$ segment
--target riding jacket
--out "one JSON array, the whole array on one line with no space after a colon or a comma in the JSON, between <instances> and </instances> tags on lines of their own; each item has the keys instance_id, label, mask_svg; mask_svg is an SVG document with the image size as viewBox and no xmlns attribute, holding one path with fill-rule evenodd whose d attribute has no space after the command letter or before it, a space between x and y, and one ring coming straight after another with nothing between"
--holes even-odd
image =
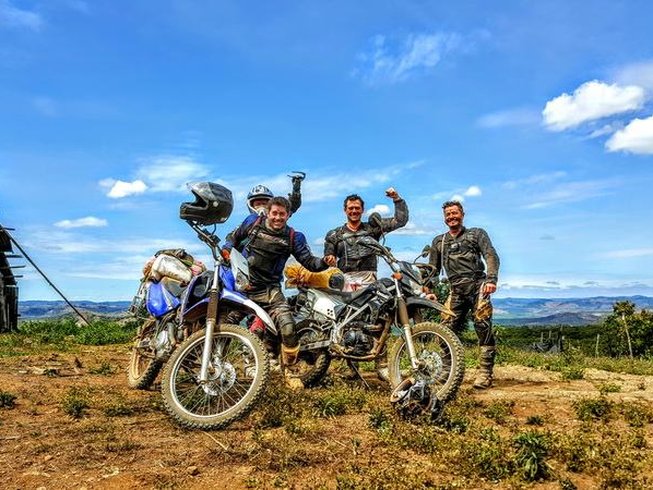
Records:
<instances>
[{"instance_id":1,"label":"riding jacket","mask_svg":"<svg viewBox=\"0 0 653 490\"><path fill-rule=\"evenodd\" d=\"M281 281L284 266L287 260L292 255L302 265L314 273L327 269L328 265L320 258L313 255L306 241L304 234L293 229L286 225L281 231L273 230L267 227L265 218L252 214L246 218L238 228L228 235L223 249L230 251L234 247L242 253L247 259L249 267L251 289L255 291L279 285Z\"/></svg>"},{"instance_id":2,"label":"riding jacket","mask_svg":"<svg viewBox=\"0 0 653 490\"><path fill-rule=\"evenodd\" d=\"M491 283L496 284L498 279L499 259L498 255L492 244L486 231L480 228L469 228L462 227L461 231L455 238L448 232L435 237L432 242L429 259L429 263L436 268L436 277L438 277L443 267L452 286L463 284L484 279Z\"/></svg>"},{"instance_id":3,"label":"riding jacket","mask_svg":"<svg viewBox=\"0 0 653 490\"><path fill-rule=\"evenodd\" d=\"M359 229L355 231L350 230L346 225L330 230L325 236L324 255L334 255L337 259L337 267L345 273L366 271L377 272L377 257L372 250L359 244L360 237L370 236L377 240L384 234L402 227L407 223L409 216L408 208L404 199L399 199L394 202L394 216L390 218L381 218L379 227L367 222L361 222Z\"/></svg>"}]
</instances>

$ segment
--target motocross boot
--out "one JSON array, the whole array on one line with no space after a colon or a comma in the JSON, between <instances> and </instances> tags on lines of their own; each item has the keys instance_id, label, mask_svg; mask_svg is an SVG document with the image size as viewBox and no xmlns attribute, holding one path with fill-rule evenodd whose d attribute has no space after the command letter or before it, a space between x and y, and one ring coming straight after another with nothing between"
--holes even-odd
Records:
<instances>
[{"instance_id":1,"label":"motocross boot","mask_svg":"<svg viewBox=\"0 0 653 490\"><path fill-rule=\"evenodd\" d=\"M304 388L304 385L299 375L296 371L296 367L300 346L292 347L288 347L282 344L281 353L281 361L284 373L285 385L292 390L298 390Z\"/></svg>"},{"instance_id":2,"label":"motocross boot","mask_svg":"<svg viewBox=\"0 0 653 490\"><path fill-rule=\"evenodd\" d=\"M493 370L496 351L496 346L481 346L480 350L479 367L477 376L474 382L473 387L477 389L486 389L492 387L493 377Z\"/></svg>"}]
</instances>

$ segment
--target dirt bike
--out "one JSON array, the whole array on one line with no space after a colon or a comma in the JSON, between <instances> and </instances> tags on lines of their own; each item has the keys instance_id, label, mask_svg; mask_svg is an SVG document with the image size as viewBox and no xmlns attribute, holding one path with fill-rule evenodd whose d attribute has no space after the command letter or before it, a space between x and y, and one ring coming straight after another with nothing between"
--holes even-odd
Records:
<instances>
[{"instance_id":1,"label":"dirt bike","mask_svg":"<svg viewBox=\"0 0 653 490\"><path fill-rule=\"evenodd\" d=\"M217 183L201 182L188 186L195 196L195 202L181 203L180 216L209 248L213 258L214 268L197 275L180 295L176 315L179 330L187 336L172 352L164 366L161 376L161 390L165 407L169 415L181 426L192 429L209 430L222 428L249 413L263 394L269 378L269 361L267 353L258 337L240 326L221 322L232 310L244 311L260 318L270 332L277 333L276 327L267 313L243 294L249 284L249 272L246 259L236 251L232 251L228 264L219 252L220 239L215 233L215 226L227 220L233 208L233 197L229 190Z\"/></svg>"},{"instance_id":2,"label":"dirt bike","mask_svg":"<svg viewBox=\"0 0 653 490\"><path fill-rule=\"evenodd\" d=\"M303 370L302 379L305 385L314 385L325 375L332 359L339 358L352 362L378 360L388 351L389 377L394 390L390 399L405 412L419 412L435 408L455 396L464 376L463 346L457 336L447 327L439 323L423 320L425 311L452 313L440 303L426 299L424 289L425 279L433 270L428 264L416 264L396 259L389 249L370 236L361 238L360 243L385 260L392 272L391 278L382 278L362 289L352 292L344 292L332 289L299 288L300 292L294 299L298 335L300 339L300 359ZM401 335L389 349L393 330Z\"/></svg>"}]
</instances>

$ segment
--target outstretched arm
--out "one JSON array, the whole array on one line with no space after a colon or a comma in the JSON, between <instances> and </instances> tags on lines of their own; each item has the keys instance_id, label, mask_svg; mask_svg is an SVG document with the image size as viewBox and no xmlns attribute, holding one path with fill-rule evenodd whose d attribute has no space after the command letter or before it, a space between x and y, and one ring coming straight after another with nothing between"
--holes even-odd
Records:
<instances>
[{"instance_id":1,"label":"outstretched arm","mask_svg":"<svg viewBox=\"0 0 653 490\"><path fill-rule=\"evenodd\" d=\"M386 196L392 198L394 205L394 216L391 218L381 218L381 230L384 234L393 231L406 225L409 218L409 213L407 205L404 199L402 199L394 188L391 187L386 190Z\"/></svg>"},{"instance_id":2,"label":"outstretched arm","mask_svg":"<svg viewBox=\"0 0 653 490\"><path fill-rule=\"evenodd\" d=\"M312 272L318 272L327 269L328 265L326 261L313 255L306 241L304 234L300 232L295 232L292 255L295 257L300 264Z\"/></svg>"},{"instance_id":3,"label":"outstretched arm","mask_svg":"<svg viewBox=\"0 0 653 490\"><path fill-rule=\"evenodd\" d=\"M292 184L292 192L288 194L288 199L290 203L290 214L294 214L300 207L302 203L301 188L301 183L305 177L305 174L302 172L298 172L291 176Z\"/></svg>"}]
</instances>

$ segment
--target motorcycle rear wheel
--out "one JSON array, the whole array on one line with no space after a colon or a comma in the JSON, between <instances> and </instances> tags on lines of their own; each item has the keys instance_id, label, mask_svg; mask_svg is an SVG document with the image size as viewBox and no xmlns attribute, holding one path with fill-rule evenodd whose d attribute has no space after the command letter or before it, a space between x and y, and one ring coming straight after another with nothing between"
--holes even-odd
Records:
<instances>
[{"instance_id":1,"label":"motorcycle rear wheel","mask_svg":"<svg viewBox=\"0 0 653 490\"><path fill-rule=\"evenodd\" d=\"M247 415L264 393L269 378L269 362L267 354L260 340L253 334L237 325L223 324L217 326L213 335L212 354L209 369L209 380L203 384L199 381L204 343L205 329L194 333L177 348L167 363L163 371L161 389L167 413L180 425L189 429L212 430L220 429Z\"/></svg>"},{"instance_id":2,"label":"motorcycle rear wheel","mask_svg":"<svg viewBox=\"0 0 653 490\"><path fill-rule=\"evenodd\" d=\"M149 388L156 378L162 367L163 363L155 357L155 348L147 349L142 345L143 341L150 341L151 346L156 332L156 320L152 317L148 317L139 329L136 339L132 348L130 360L127 372L128 385L132 388L136 389L145 390Z\"/></svg>"},{"instance_id":3,"label":"motorcycle rear wheel","mask_svg":"<svg viewBox=\"0 0 653 490\"><path fill-rule=\"evenodd\" d=\"M412 327L412 337L418 359L422 361L424 367L416 373L411 373L411 365L405 338L401 338L393 345L388 357L390 381L394 387L398 386L402 381L410 376L424 380L430 388L432 394L437 396L438 400L445 402L455 397L464 377L464 355L462 343L454 333L448 327L432 322L423 322Z\"/></svg>"},{"instance_id":4,"label":"motorcycle rear wheel","mask_svg":"<svg viewBox=\"0 0 653 490\"><path fill-rule=\"evenodd\" d=\"M332 359L327 348L307 351L300 351L298 362L298 366L300 378L305 387L312 387L316 385L323 379L327 372ZM319 331L308 325L303 325L300 322L297 326L297 335L300 345L322 340L322 336Z\"/></svg>"}]
</instances>

